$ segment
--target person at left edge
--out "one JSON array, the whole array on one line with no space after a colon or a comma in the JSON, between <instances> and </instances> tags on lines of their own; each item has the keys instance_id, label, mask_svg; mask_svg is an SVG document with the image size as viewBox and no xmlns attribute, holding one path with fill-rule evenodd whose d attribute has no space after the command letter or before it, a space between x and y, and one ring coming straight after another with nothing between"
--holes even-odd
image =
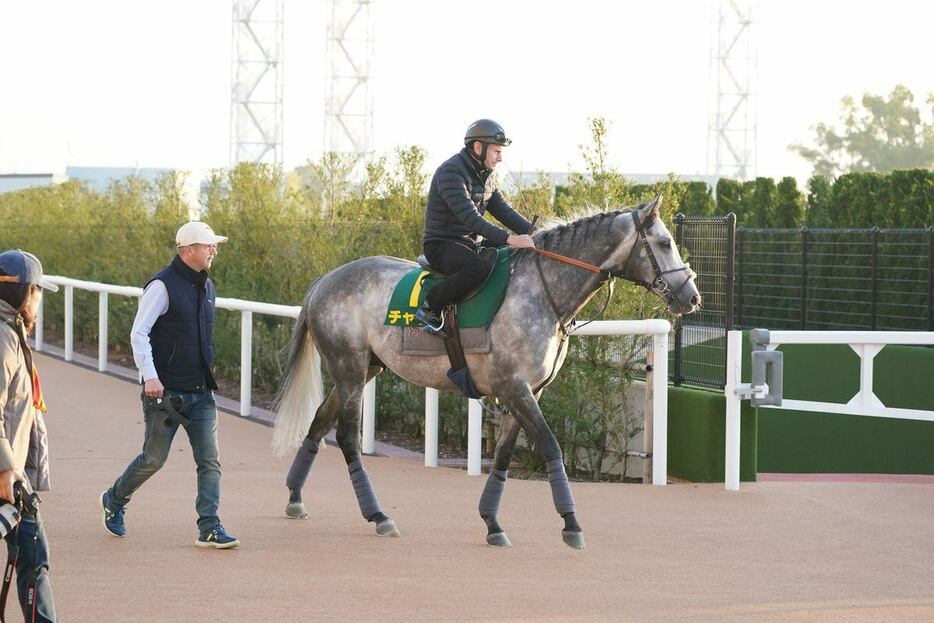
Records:
<instances>
[{"instance_id":1,"label":"person at left edge","mask_svg":"<svg viewBox=\"0 0 934 623\"><path fill-rule=\"evenodd\" d=\"M34 328L43 289L57 291L58 287L44 278L41 263L34 255L20 250L0 252L0 500L13 501L14 482L28 482L34 491L45 491L50 489L48 443L44 417L45 407L38 375L26 337ZM49 552L46 534L39 513L23 512L19 522L6 536L8 547L15 545L19 550L15 558L17 591L25 620L44 623L57 621L49 576Z\"/></svg>"},{"instance_id":2,"label":"person at left edge","mask_svg":"<svg viewBox=\"0 0 934 623\"><path fill-rule=\"evenodd\" d=\"M133 355L143 383L141 398L145 425L143 450L100 498L105 529L113 536L126 536L125 511L133 493L163 466L168 456L173 439L181 425L187 433L197 467L197 494L196 503L198 535L194 545L204 548L229 549L239 546L240 540L226 532L218 517L221 479L217 434L218 417L213 391L217 389L212 369L215 289L207 274L218 252L218 245L229 239L216 234L205 222L193 221L181 226L176 235L177 253L170 264L154 275L145 287L131 332ZM170 415L162 401L178 406L184 421Z\"/></svg>"}]
</instances>

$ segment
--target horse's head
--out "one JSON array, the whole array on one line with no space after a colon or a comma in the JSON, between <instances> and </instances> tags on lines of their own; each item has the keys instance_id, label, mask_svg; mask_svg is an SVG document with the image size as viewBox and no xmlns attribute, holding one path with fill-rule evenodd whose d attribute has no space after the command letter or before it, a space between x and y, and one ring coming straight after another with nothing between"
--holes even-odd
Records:
<instances>
[{"instance_id":1,"label":"horse's head","mask_svg":"<svg viewBox=\"0 0 934 623\"><path fill-rule=\"evenodd\" d=\"M620 253L614 253L611 257L613 274L644 286L666 302L671 314L691 314L700 305L701 297L694 281L696 276L687 263L683 262L674 240L659 215L662 199L660 195L650 202L631 211L620 214L613 222L612 227L618 230L622 239L630 241L628 245L622 245Z\"/></svg>"}]
</instances>

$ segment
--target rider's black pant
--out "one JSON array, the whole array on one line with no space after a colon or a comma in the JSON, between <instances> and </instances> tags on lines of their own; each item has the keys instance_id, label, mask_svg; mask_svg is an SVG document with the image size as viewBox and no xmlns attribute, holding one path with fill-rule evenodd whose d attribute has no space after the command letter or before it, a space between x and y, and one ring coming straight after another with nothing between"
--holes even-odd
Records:
<instances>
[{"instance_id":1,"label":"rider's black pant","mask_svg":"<svg viewBox=\"0 0 934 623\"><path fill-rule=\"evenodd\" d=\"M425 297L432 310L438 313L448 304L457 302L484 281L492 267L491 261L495 262L496 254L490 253L488 259L479 254L479 248L465 243L442 241L429 241L424 244L424 252L431 265L450 276L433 287Z\"/></svg>"}]
</instances>

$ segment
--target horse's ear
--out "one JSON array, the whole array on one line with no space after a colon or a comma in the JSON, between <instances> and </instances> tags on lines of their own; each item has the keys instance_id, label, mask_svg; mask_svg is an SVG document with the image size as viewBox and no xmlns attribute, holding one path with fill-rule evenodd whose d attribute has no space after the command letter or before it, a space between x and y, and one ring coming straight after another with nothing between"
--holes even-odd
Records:
<instances>
[{"instance_id":1,"label":"horse's ear","mask_svg":"<svg viewBox=\"0 0 934 623\"><path fill-rule=\"evenodd\" d=\"M640 212L640 216L644 222L652 222L659 217L659 212L663 199L661 193L649 202L641 207Z\"/></svg>"}]
</instances>

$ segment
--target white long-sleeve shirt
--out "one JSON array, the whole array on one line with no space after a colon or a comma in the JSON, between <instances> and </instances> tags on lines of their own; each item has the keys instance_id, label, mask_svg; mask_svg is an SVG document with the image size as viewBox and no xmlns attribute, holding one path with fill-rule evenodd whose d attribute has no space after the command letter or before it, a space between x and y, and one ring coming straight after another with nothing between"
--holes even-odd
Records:
<instances>
[{"instance_id":1,"label":"white long-sleeve shirt","mask_svg":"<svg viewBox=\"0 0 934 623\"><path fill-rule=\"evenodd\" d=\"M143 381L147 381L158 378L154 363L151 344L149 335L153 326L160 316L168 312L169 302L169 296L164 283L157 279L147 285L139 302L138 310L131 331L131 343L134 359Z\"/></svg>"}]
</instances>

